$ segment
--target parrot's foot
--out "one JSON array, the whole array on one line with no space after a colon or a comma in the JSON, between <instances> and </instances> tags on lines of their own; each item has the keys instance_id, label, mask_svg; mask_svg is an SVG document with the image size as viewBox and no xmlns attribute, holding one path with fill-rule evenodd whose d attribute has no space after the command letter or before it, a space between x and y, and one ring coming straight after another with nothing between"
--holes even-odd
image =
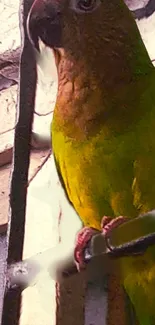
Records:
<instances>
[{"instance_id":1,"label":"parrot's foot","mask_svg":"<svg viewBox=\"0 0 155 325\"><path fill-rule=\"evenodd\" d=\"M109 236L110 232L115 228L116 228L120 225L128 220L128 218L123 216L115 217L117 218L112 218L108 216L104 216L102 219L101 224L102 234L103 232L104 236Z\"/></svg>"},{"instance_id":2,"label":"parrot's foot","mask_svg":"<svg viewBox=\"0 0 155 325\"><path fill-rule=\"evenodd\" d=\"M75 248L74 253L75 262L78 270L79 272L82 268L83 270L86 266L85 262L84 261L84 251L87 246L88 242L90 241L92 237L96 232L97 231L93 228L89 227L84 227L79 231L77 235Z\"/></svg>"},{"instance_id":3,"label":"parrot's foot","mask_svg":"<svg viewBox=\"0 0 155 325\"><path fill-rule=\"evenodd\" d=\"M83 253L88 243L91 239L94 234L96 234L96 230L93 228L87 227L85 227L79 231L78 236L77 234L76 244L74 252L75 261L78 271L85 268L86 266L85 262L84 261L84 257ZM102 219L101 224L101 232L102 232L104 236L108 238L112 230L117 227L123 223L128 220L127 217L121 216L114 218L112 218L108 216L104 216ZM107 248L108 246L108 240L107 242Z\"/></svg>"}]
</instances>

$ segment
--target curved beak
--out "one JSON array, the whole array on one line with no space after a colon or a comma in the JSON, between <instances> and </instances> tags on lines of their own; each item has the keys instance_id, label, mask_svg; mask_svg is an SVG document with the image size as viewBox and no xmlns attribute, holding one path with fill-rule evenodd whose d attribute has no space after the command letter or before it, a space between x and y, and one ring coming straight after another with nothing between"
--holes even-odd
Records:
<instances>
[{"instance_id":1,"label":"curved beak","mask_svg":"<svg viewBox=\"0 0 155 325\"><path fill-rule=\"evenodd\" d=\"M30 10L27 20L27 26L28 36L33 46L39 51L39 39L41 39L43 43L51 48L61 48L62 46L62 17L61 13L60 6L57 2L53 4L51 0L35 0Z\"/></svg>"}]
</instances>

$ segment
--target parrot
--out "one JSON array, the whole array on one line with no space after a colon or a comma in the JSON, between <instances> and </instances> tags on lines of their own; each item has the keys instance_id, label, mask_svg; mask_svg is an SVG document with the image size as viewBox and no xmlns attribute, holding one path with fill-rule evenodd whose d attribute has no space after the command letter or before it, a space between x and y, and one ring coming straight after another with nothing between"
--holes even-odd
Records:
<instances>
[{"instance_id":1,"label":"parrot","mask_svg":"<svg viewBox=\"0 0 155 325\"><path fill-rule=\"evenodd\" d=\"M84 226L78 235L75 251L75 258L83 268L82 253L83 249L95 230L101 231L106 235L114 228L127 220L152 210L155 206L155 138L153 134L155 127L155 71L133 16L123 0L35 0L31 8L27 22L29 37L35 47L39 52L39 38L46 44L54 54L58 77L58 86L57 95L51 128L52 148L58 175L68 200L75 210L82 221ZM120 258L121 278L122 284L132 303L140 325L155 325L155 248L151 245L143 255ZM144 222L138 223L130 237L136 232L155 231L155 221L146 218ZM127 226L126 231L117 236L117 244L122 243L129 235Z\"/></svg>"}]
</instances>

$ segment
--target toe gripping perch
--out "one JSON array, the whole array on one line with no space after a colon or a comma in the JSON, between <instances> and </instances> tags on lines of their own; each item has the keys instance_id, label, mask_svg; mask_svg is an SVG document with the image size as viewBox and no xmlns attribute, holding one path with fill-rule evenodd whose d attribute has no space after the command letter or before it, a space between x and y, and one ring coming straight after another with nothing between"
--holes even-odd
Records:
<instances>
[{"instance_id":1,"label":"toe gripping perch","mask_svg":"<svg viewBox=\"0 0 155 325\"><path fill-rule=\"evenodd\" d=\"M129 219L125 222L119 226L111 230L110 234L105 236L100 232L98 231L94 234L87 247L83 252L84 256L85 263L89 263L95 257L104 256L108 256L111 258L120 258L130 256L143 255L150 246L155 245L155 232L149 233L148 229L155 229L155 210L151 211L134 219ZM72 273L76 272L74 267L71 269L69 269L63 272L64 277Z\"/></svg>"}]
</instances>

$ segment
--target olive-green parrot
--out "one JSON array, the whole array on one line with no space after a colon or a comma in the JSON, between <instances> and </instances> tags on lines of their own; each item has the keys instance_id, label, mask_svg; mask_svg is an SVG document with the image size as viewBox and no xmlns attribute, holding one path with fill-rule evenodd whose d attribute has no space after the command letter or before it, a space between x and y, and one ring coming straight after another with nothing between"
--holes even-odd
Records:
<instances>
[{"instance_id":1,"label":"olive-green parrot","mask_svg":"<svg viewBox=\"0 0 155 325\"><path fill-rule=\"evenodd\" d=\"M123 216L132 218L155 208L155 72L132 15L122 0L48 0L44 1L36 0L33 5L28 20L30 38L38 49L38 36L53 50L58 73L58 92L51 129L52 137L52 144L57 170L68 199L74 207L85 226L95 228L100 230L102 217L109 216L119 222L123 220ZM155 249L152 245L146 253L137 257L128 257L121 259L122 283L132 302L140 325L155 325ZM145 220L145 224L139 223L139 233L144 228L151 232L155 231L155 222L149 222ZM104 232L112 226L108 226L109 218L104 218L102 224ZM128 235L128 231L116 240L122 243Z\"/></svg>"}]
</instances>

